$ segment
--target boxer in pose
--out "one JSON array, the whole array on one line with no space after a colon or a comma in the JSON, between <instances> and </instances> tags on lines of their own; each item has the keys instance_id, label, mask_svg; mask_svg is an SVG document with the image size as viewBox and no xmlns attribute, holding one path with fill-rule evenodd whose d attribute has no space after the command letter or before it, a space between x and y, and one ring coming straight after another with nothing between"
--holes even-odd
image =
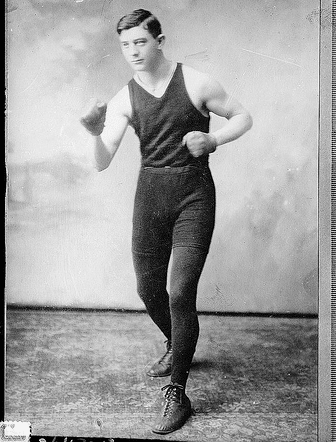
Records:
<instances>
[{"instance_id":1,"label":"boxer in pose","mask_svg":"<svg viewBox=\"0 0 336 442\"><path fill-rule=\"evenodd\" d=\"M108 104L97 101L91 104L81 123L95 138L95 159L97 169L101 171L109 166L129 125L133 128L140 141L141 163L134 204L132 243L132 253L138 293L145 305L147 312L166 338L166 353L154 363L147 374L154 377L171 376L171 382L161 390L166 390L163 409L153 428L154 433L167 434L182 427L192 413L191 403L185 392L187 380L199 333L199 325L196 308L197 285L208 253L215 222L215 189L208 162L209 156L218 147L238 138L252 127L252 119L248 111L235 99L227 94L220 84L210 76L178 62L167 59L163 52L165 36L162 32L160 22L149 11L138 9L120 19L117 26L122 53L134 72L133 78L111 100ZM223 127L209 134L210 113L223 117ZM167 272L171 253L172 257L169 294L167 290Z\"/></svg>"}]
</instances>

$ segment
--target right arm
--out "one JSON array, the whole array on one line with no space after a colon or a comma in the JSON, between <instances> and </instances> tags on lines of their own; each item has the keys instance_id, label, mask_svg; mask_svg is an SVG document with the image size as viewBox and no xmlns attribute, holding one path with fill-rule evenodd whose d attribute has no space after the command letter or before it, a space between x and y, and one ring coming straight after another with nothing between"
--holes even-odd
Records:
<instances>
[{"instance_id":1,"label":"right arm","mask_svg":"<svg viewBox=\"0 0 336 442\"><path fill-rule=\"evenodd\" d=\"M81 119L81 123L94 137L94 149L95 165L98 171L106 169L110 164L119 147L128 125L131 114L131 107L127 85L122 90L117 93L108 104L96 102L91 106L88 113Z\"/></svg>"}]
</instances>

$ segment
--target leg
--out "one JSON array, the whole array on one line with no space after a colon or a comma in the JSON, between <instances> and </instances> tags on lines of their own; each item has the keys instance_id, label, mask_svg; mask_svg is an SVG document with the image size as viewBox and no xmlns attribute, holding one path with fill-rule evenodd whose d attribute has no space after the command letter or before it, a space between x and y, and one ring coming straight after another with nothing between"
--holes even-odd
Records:
<instances>
[{"instance_id":1,"label":"leg","mask_svg":"<svg viewBox=\"0 0 336 442\"><path fill-rule=\"evenodd\" d=\"M171 325L169 305L169 297L166 289L167 279L167 273L171 250L171 231L167 228L163 214L162 200L160 190L160 182L157 181L159 177L155 174L142 169L139 175L138 185L135 197L133 217L132 247L133 261L137 282L137 290L140 297L144 303L151 318L160 329L167 339L171 340Z\"/></svg>"},{"instance_id":2,"label":"leg","mask_svg":"<svg viewBox=\"0 0 336 442\"><path fill-rule=\"evenodd\" d=\"M196 307L197 286L208 252L214 227L215 217L215 191L213 181L209 170L205 170L200 174L189 174L184 183L181 182L181 189L185 189L185 194L179 203L179 211L175 222L173 236L173 258L171 276L170 299L170 306L172 322L172 340L173 352L171 384L166 387L165 403L160 418L153 429L154 433L166 434L176 430L181 427L192 414L191 403L185 392L185 388L193 355L195 351L199 333L199 326Z\"/></svg>"},{"instance_id":3,"label":"leg","mask_svg":"<svg viewBox=\"0 0 336 442\"><path fill-rule=\"evenodd\" d=\"M137 252L133 250L133 259L137 280L137 287L138 293L145 305L148 313L152 320L159 328L169 341L171 340L171 322L169 304L169 296L166 289L167 276L167 272L170 255L170 250L159 250L155 252Z\"/></svg>"},{"instance_id":4,"label":"leg","mask_svg":"<svg viewBox=\"0 0 336 442\"><path fill-rule=\"evenodd\" d=\"M172 383L178 384L185 387L187 380L192 359L195 351L199 333L199 325L196 308L196 299L198 282L206 260L207 252L203 249L196 247L175 247L173 255L173 260L171 276L170 305L172 324L172 335L173 357L172 373L171 378Z\"/></svg>"},{"instance_id":5,"label":"leg","mask_svg":"<svg viewBox=\"0 0 336 442\"><path fill-rule=\"evenodd\" d=\"M173 239L173 259L171 276L170 305L172 324L173 363L172 370L172 382L185 387L193 355L195 351L199 333L199 326L196 308L196 300L198 283L208 254L215 223L215 188L209 168L200 173L189 176L185 188L190 185L190 190L181 201L179 214L174 226Z\"/></svg>"},{"instance_id":6,"label":"leg","mask_svg":"<svg viewBox=\"0 0 336 442\"><path fill-rule=\"evenodd\" d=\"M165 405L162 412L162 415L153 429L153 433L166 434L176 430L182 426L192 413L191 404L189 399L185 393L185 388L193 355L194 354L199 333L199 327L196 309L196 296L198 283L205 261L207 254L206 250L196 247L175 247L173 254L173 260L171 277L170 304L172 323L172 337L173 359L172 367L171 384L163 388L167 389Z\"/></svg>"}]
</instances>

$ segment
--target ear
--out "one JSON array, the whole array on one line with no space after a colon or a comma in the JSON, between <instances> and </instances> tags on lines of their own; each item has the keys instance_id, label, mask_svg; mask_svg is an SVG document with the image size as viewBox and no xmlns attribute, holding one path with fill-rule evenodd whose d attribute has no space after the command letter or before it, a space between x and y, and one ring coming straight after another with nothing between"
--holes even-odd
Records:
<instances>
[{"instance_id":1,"label":"ear","mask_svg":"<svg viewBox=\"0 0 336 442\"><path fill-rule=\"evenodd\" d=\"M158 48L158 49L162 49L164 45L166 38L164 34L161 34L157 36Z\"/></svg>"}]
</instances>

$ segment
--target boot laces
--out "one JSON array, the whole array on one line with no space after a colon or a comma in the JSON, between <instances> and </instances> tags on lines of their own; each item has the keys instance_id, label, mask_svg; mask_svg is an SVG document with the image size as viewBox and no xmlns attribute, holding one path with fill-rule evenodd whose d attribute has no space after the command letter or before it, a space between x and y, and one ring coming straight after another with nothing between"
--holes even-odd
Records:
<instances>
[{"instance_id":1,"label":"boot laces","mask_svg":"<svg viewBox=\"0 0 336 442\"><path fill-rule=\"evenodd\" d=\"M170 415L172 411L174 403L175 402L182 404L182 399L184 387L178 384L169 384L161 388L162 391L167 390L165 394L166 404L165 402L165 407L163 412L163 416L165 416L165 417Z\"/></svg>"}]
</instances>

